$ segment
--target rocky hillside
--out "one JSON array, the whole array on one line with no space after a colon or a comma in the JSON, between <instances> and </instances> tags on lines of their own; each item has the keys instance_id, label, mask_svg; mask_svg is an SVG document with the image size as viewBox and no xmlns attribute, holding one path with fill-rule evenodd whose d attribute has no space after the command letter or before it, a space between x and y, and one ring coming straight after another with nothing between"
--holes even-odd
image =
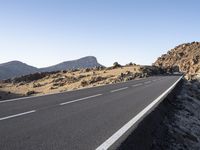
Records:
<instances>
[{"instance_id":1,"label":"rocky hillside","mask_svg":"<svg viewBox=\"0 0 200 150\"><path fill-rule=\"evenodd\" d=\"M12 62L8 62L6 63L0 64L0 80L3 79L11 78L16 76L20 76L23 75L37 72L38 70L37 68L33 67L19 61L10 61Z\"/></svg>"},{"instance_id":2,"label":"rocky hillside","mask_svg":"<svg viewBox=\"0 0 200 150\"><path fill-rule=\"evenodd\" d=\"M98 63L96 58L92 56L88 56L77 60L68 61L52 66L44 68L38 68L31 66L28 65L19 61L13 61L1 64L0 65L0 80L17 77L19 76L26 75L38 72L48 72L64 70L80 69L97 67L102 66L102 65Z\"/></svg>"},{"instance_id":3,"label":"rocky hillside","mask_svg":"<svg viewBox=\"0 0 200 150\"><path fill-rule=\"evenodd\" d=\"M153 65L160 67L167 70L169 72L174 72L179 71L184 73L187 79L198 78L200 77L200 42L194 42L190 43L182 44L168 51L167 54L165 54L158 58L154 64Z\"/></svg>"}]
</instances>

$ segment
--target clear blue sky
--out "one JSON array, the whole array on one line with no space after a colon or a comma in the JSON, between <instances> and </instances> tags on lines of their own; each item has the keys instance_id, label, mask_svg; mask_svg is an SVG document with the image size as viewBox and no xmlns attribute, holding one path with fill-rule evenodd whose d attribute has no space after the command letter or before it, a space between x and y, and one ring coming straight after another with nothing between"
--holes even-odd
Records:
<instances>
[{"instance_id":1,"label":"clear blue sky","mask_svg":"<svg viewBox=\"0 0 200 150\"><path fill-rule=\"evenodd\" d=\"M117 61L122 64L133 62L140 64L151 64L158 56L177 45L185 42L200 41L200 1L198 0L0 0L0 63L15 60L19 60L37 67L43 67L58 63L63 61L76 59L84 56L91 55L96 56L100 63L108 66L113 64L113 62Z\"/></svg>"}]
</instances>

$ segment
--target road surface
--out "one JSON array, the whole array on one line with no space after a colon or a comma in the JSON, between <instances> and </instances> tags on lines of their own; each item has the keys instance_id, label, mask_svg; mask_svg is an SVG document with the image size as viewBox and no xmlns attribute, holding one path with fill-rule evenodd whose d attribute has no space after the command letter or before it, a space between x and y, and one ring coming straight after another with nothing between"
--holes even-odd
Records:
<instances>
[{"instance_id":1,"label":"road surface","mask_svg":"<svg viewBox=\"0 0 200 150\"><path fill-rule=\"evenodd\" d=\"M180 80L180 76L156 76L144 79L131 81L123 83L103 86L56 94L36 97L9 100L0 102L0 150L83 150L106 149L111 148L120 141L124 134L128 134L129 131L146 112L152 106L164 96Z\"/></svg>"}]
</instances>

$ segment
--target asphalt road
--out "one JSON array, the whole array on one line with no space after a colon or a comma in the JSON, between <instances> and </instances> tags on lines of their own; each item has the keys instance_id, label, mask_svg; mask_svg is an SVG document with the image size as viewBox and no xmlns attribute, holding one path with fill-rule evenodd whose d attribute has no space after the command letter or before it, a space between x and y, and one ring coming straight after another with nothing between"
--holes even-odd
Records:
<instances>
[{"instance_id":1,"label":"asphalt road","mask_svg":"<svg viewBox=\"0 0 200 150\"><path fill-rule=\"evenodd\" d=\"M174 84L181 76L157 76L155 77L151 77L144 79L131 81L123 83L92 88L44 96L20 99L16 99L9 101L0 101L0 150L92 150L97 148L102 149L101 145L104 144L112 145L112 142L116 144L117 143L116 136L110 137L115 133L143 110ZM111 142L107 139L111 138ZM120 134L116 133L118 137Z\"/></svg>"}]
</instances>

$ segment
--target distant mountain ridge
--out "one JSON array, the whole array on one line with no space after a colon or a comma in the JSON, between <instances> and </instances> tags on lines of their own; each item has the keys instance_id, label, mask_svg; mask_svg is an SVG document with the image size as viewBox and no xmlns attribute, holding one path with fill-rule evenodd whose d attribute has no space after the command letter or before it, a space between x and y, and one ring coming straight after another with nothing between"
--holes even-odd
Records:
<instances>
[{"instance_id":1,"label":"distant mountain ridge","mask_svg":"<svg viewBox=\"0 0 200 150\"><path fill-rule=\"evenodd\" d=\"M28 65L19 61L10 61L12 62L8 62L6 63L0 64L0 80L10 78L17 76L18 76L34 73L38 71L38 68Z\"/></svg>"},{"instance_id":2,"label":"distant mountain ridge","mask_svg":"<svg viewBox=\"0 0 200 150\"><path fill-rule=\"evenodd\" d=\"M38 68L31 66L19 61L12 61L5 63L0 64L0 80L11 78L19 76L26 75L33 73L40 72L47 72L63 70L78 69L86 68L90 68L102 66L103 65L99 64L95 56L88 56L76 60L68 61L63 62L56 65L51 66L43 68Z\"/></svg>"},{"instance_id":3,"label":"distant mountain ridge","mask_svg":"<svg viewBox=\"0 0 200 150\"><path fill-rule=\"evenodd\" d=\"M43 72L57 71L60 70L66 70L86 68L91 68L101 66L103 65L99 64L96 58L97 57L91 56L86 56L88 57L84 57L76 60L68 61L63 62L56 65L55 65L49 67L41 68L40 71Z\"/></svg>"}]
</instances>

